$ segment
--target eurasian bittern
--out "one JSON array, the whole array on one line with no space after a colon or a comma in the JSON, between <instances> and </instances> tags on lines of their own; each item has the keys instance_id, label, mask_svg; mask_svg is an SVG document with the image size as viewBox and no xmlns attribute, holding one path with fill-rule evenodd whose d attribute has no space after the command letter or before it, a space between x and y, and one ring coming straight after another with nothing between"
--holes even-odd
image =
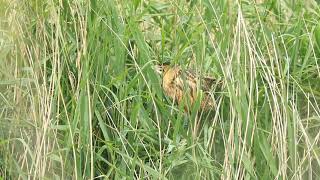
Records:
<instances>
[{"instance_id":1,"label":"eurasian bittern","mask_svg":"<svg viewBox=\"0 0 320 180\"><path fill-rule=\"evenodd\" d=\"M187 111L189 108L188 104L192 106L196 101L200 91L202 91L203 96L201 99L200 108L207 110L214 107L214 100L212 96L211 97L209 92L213 86L216 82L215 78L207 77L201 77L197 76L189 70L183 70L178 66L171 66L168 64L163 64L161 65L156 65L155 69L158 73L162 75L162 87L166 95L172 98L176 103L180 104L184 101L185 105L184 107Z\"/></svg>"}]
</instances>

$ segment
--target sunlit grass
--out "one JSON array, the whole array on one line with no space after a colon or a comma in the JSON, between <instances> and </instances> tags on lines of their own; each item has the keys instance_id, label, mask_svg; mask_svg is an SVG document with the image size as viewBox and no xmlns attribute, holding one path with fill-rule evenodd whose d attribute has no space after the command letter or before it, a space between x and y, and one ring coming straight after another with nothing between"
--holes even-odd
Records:
<instances>
[{"instance_id":1,"label":"sunlit grass","mask_svg":"<svg viewBox=\"0 0 320 180\"><path fill-rule=\"evenodd\" d=\"M237 2L223 0L187 1L73 1L35 0L15 1L1 0L0 45L1 64L0 69L0 179L125 179L311 179L319 179L320 171L319 127L320 123L320 70L319 65L320 43L319 8L315 1L288 2L284 1L245 1ZM161 78L153 69L153 65L167 61L187 69L193 69L200 77L207 75L219 79L222 83L213 88L211 93L217 106L209 111L202 111L197 103L187 112L164 94L161 88Z\"/></svg>"}]
</instances>

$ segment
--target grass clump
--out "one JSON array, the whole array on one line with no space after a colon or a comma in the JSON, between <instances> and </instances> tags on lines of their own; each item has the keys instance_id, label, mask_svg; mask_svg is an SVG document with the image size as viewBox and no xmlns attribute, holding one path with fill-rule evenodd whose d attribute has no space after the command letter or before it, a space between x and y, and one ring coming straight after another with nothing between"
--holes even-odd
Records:
<instances>
[{"instance_id":1,"label":"grass clump","mask_svg":"<svg viewBox=\"0 0 320 180\"><path fill-rule=\"evenodd\" d=\"M3 61L0 67L0 178L5 179L125 179L285 179L316 179L320 177L319 124L320 72L319 63L320 49L319 7L315 1L226 1L222 0L212 1L130 1L126 2L110 0L101 1L1 0L0 56ZM209 75L224 82L219 88L211 92L216 101L216 108L204 113L196 104L190 112L186 112L163 93L160 78L153 69L154 65L166 62L192 69L201 76Z\"/></svg>"}]
</instances>

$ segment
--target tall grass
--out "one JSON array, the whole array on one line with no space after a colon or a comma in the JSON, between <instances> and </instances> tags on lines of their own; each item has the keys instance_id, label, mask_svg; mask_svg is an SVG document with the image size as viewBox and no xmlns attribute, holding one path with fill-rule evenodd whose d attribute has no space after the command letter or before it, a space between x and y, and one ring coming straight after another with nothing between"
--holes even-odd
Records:
<instances>
[{"instance_id":1,"label":"tall grass","mask_svg":"<svg viewBox=\"0 0 320 180\"><path fill-rule=\"evenodd\" d=\"M126 1L104 0L93 1L21 0L1 0L0 51L1 62L0 71L0 179L213 179L320 179L320 157L319 140L320 110L319 106L320 92L320 43L319 8L316 2L311 0L285 1L278 0L266 1L228 1L224 0L156 1ZM200 76L209 75L223 82L213 88L211 94L217 104L213 110L203 112L196 103L188 113L164 94L161 88L161 77L154 72L153 65L167 61L193 70Z\"/></svg>"}]
</instances>

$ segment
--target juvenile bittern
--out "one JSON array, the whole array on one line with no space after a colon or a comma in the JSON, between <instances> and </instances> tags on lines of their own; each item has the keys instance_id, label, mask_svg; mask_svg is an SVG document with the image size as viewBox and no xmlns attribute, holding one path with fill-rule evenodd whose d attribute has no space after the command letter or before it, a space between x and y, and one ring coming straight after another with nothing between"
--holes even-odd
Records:
<instances>
[{"instance_id":1,"label":"juvenile bittern","mask_svg":"<svg viewBox=\"0 0 320 180\"><path fill-rule=\"evenodd\" d=\"M155 69L158 73L162 75L162 87L166 95L172 98L176 103L181 104L184 100L185 104L184 109L188 110L190 106L187 106L188 104L192 106L196 101L200 91L202 91L203 96L200 104L201 109L207 110L214 107L214 99L210 96L209 92L214 84L216 83L216 79L209 77L203 77L201 78L197 76L189 70L183 70L178 66L171 66L168 64L164 64L160 65L156 65Z\"/></svg>"}]
</instances>

